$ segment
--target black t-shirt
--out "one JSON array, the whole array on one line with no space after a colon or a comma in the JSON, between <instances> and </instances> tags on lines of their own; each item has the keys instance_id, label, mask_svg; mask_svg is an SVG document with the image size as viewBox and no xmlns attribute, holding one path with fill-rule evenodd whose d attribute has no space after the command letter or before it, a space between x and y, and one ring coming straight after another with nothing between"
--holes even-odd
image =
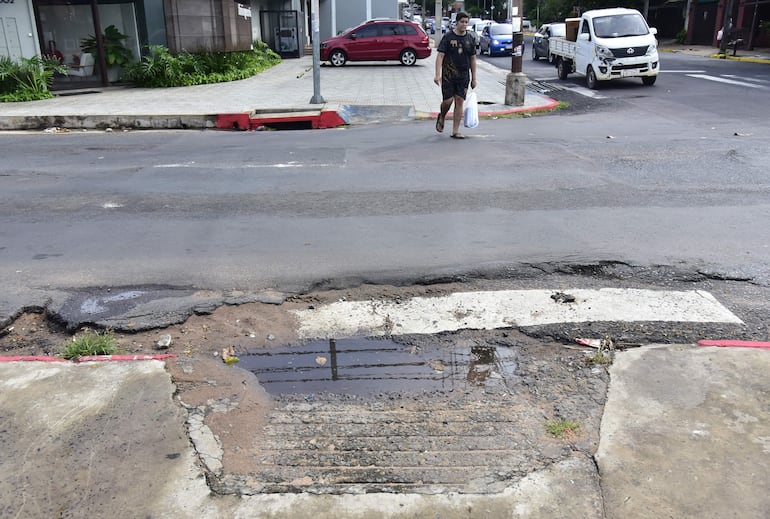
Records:
<instances>
[{"instance_id":1,"label":"black t-shirt","mask_svg":"<svg viewBox=\"0 0 770 519\"><path fill-rule=\"evenodd\" d=\"M473 37L467 30L464 36L457 35L454 31L449 31L442 38L437 49L444 54L444 59L442 65L442 77L444 80L451 81L455 79L467 79L470 75L470 68L471 56L476 55L475 41Z\"/></svg>"}]
</instances>

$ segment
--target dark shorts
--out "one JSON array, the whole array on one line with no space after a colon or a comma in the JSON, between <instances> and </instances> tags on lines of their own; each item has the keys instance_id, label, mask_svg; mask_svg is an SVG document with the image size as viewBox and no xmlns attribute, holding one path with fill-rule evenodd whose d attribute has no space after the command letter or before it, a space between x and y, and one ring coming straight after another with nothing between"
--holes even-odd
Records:
<instances>
[{"instance_id":1,"label":"dark shorts","mask_svg":"<svg viewBox=\"0 0 770 519\"><path fill-rule=\"evenodd\" d=\"M470 82L470 78L463 78L450 81L442 80L442 96L443 100L447 100L456 96L465 99L468 88Z\"/></svg>"}]
</instances>

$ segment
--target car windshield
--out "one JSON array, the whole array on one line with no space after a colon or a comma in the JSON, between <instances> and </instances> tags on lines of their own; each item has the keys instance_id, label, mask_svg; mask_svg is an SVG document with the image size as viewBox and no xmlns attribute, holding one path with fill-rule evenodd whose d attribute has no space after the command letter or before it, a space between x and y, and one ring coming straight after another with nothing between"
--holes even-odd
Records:
<instances>
[{"instance_id":1,"label":"car windshield","mask_svg":"<svg viewBox=\"0 0 770 519\"><path fill-rule=\"evenodd\" d=\"M508 35L512 35L512 24L496 24L489 27L489 31L491 35L495 36Z\"/></svg>"},{"instance_id":2,"label":"car windshield","mask_svg":"<svg viewBox=\"0 0 770 519\"><path fill-rule=\"evenodd\" d=\"M566 33L566 25L562 23L558 24L552 24L550 27L550 35L558 37L565 37Z\"/></svg>"},{"instance_id":3,"label":"car windshield","mask_svg":"<svg viewBox=\"0 0 770 519\"><path fill-rule=\"evenodd\" d=\"M646 23L641 15L637 13L630 13L632 14L617 15L595 18L593 21L595 36L603 38L615 38L633 36L645 35L649 33Z\"/></svg>"}]
</instances>

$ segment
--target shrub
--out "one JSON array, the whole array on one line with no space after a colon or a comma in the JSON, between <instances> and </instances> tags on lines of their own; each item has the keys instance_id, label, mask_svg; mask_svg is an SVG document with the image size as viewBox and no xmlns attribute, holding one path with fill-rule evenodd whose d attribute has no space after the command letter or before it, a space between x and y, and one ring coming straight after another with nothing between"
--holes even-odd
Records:
<instances>
[{"instance_id":1,"label":"shrub","mask_svg":"<svg viewBox=\"0 0 770 519\"><path fill-rule=\"evenodd\" d=\"M250 77L279 63L282 59L262 42L254 42L254 50L244 51L191 53L183 51L174 56L166 47L157 45L149 46L149 52L138 62L127 65L124 72L126 78L143 87L168 87L215 83L243 79Z\"/></svg>"},{"instance_id":2,"label":"shrub","mask_svg":"<svg viewBox=\"0 0 770 519\"><path fill-rule=\"evenodd\" d=\"M681 29L676 35L676 42L679 44L683 44L686 42L687 36L687 32L685 29Z\"/></svg>"},{"instance_id":3,"label":"shrub","mask_svg":"<svg viewBox=\"0 0 770 519\"><path fill-rule=\"evenodd\" d=\"M17 62L5 56L0 56L0 102L13 102L46 99L53 97L50 91L53 80L54 72L66 73L66 68L56 58L42 58L37 56L30 58L22 58Z\"/></svg>"}]
</instances>

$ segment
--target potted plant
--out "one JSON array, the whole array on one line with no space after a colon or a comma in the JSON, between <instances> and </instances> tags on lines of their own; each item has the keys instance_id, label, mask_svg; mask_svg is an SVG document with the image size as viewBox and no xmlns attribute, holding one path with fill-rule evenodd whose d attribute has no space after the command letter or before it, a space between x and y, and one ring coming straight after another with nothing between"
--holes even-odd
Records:
<instances>
[{"instance_id":1,"label":"potted plant","mask_svg":"<svg viewBox=\"0 0 770 519\"><path fill-rule=\"evenodd\" d=\"M134 58L131 50L122 43L129 37L121 32L113 25L106 27L102 36L102 42L105 54L105 58L108 68L108 78L110 82L117 81L120 68L130 62ZM92 35L81 40L81 51L93 54L96 58L98 51L96 37Z\"/></svg>"}]
</instances>

